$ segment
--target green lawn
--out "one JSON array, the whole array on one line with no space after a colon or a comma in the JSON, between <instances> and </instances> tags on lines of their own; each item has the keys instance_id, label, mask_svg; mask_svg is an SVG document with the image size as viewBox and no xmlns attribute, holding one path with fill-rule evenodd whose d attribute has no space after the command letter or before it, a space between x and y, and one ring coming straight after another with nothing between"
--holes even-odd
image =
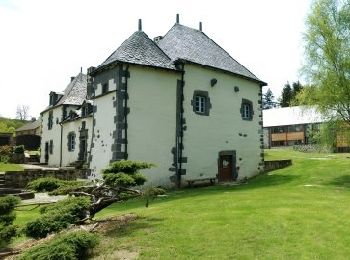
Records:
<instances>
[{"instance_id":1,"label":"green lawn","mask_svg":"<svg viewBox=\"0 0 350 260\"><path fill-rule=\"evenodd\" d=\"M22 166L18 164L4 163L0 162L0 172L11 171L22 171L23 169L23 167Z\"/></svg>"},{"instance_id":2,"label":"green lawn","mask_svg":"<svg viewBox=\"0 0 350 260\"><path fill-rule=\"evenodd\" d=\"M285 150L267 150L266 159L293 159L293 166L275 171L250 181L249 184L238 187L223 187L219 186L203 188L187 189L170 193L168 198L159 199L146 209L140 201L123 204L115 204L101 212L100 217L133 212L141 218L128 226L110 233L107 240L96 250L96 255L112 256L115 249L139 252L140 259L294 259L348 259L350 254L350 158L350 154L307 154Z\"/></svg>"},{"instance_id":3,"label":"green lawn","mask_svg":"<svg viewBox=\"0 0 350 260\"><path fill-rule=\"evenodd\" d=\"M106 234L101 243L94 251L95 259L115 259L116 251L122 252L126 258L134 252L139 255L139 259L348 259L350 254L350 154L308 154L284 150L267 150L266 159L293 159L293 166L275 171L250 180L247 185L226 187L221 186L187 189L169 192L168 196L153 201L148 208L144 208L144 202L139 200L113 205L98 214L97 218L133 213L138 215L139 219ZM20 225L38 214L37 210L30 213L17 212L18 216L16 222Z\"/></svg>"}]
</instances>

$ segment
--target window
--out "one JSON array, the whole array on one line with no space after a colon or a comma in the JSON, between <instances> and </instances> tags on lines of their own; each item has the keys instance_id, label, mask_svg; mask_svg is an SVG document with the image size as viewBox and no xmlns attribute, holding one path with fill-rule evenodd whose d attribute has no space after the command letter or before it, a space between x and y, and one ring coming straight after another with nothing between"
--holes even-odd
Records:
<instances>
[{"instance_id":1,"label":"window","mask_svg":"<svg viewBox=\"0 0 350 260\"><path fill-rule=\"evenodd\" d=\"M49 147L49 153L52 154L53 154L53 140L50 140Z\"/></svg>"},{"instance_id":2,"label":"window","mask_svg":"<svg viewBox=\"0 0 350 260\"><path fill-rule=\"evenodd\" d=\"M108 92L108 83L104 83L102 86L102 94L104 94Z\"/></svg>"},{"instance_id":3,"label":"window","mask_svg":"<svg viewBox=\"0 0 350 260\"><path fill-rule=\"evenodd\" d=\"M209 96L208 91L195 90L193 95L193 99L191 100L191 104L193 108L194 113L204 116L209 116L210 108L211 110L211 105Z\"/></svg>"},{"instance_id":4,"label":"window","mask_svg":"<svg viewBox=\"0 0 350 260\"><path fill-rule=\"evenodd\" d=\"M75 150L75 138L76 136L74 132L70 132L68 135L68 151L70 151L70 152Z\"/></svg>"},{"instance_id":5,"label":"window","mask_svg":"<svg viewBox=\"0 0 350 260\"><path fill-rule=\"evenodd\" d=\"M53 111L49 111L48 122L48 130L52 129L53 123Z\"/></svg>"},{"instance_id":6,"label":"window","mask_svg":"<svg viewBox=\"0 0 350 260\"><path fill-rule=\"evenodd\" d=\"M198 113L204 113L205 111L206 102L206 98L203 96L198 95L198 96L195 97L195 111Z\"/></svg>"},{"instance_id":7,"label":"window","mask_svg":"<svg viewBox=\"0 0 350 260\"><path fill-rule=\"evenodd\" d=\"M252 120L254 112L253 111L253 107L252 102L246 99L242 99L241 110L241 115L243 120Z\"/></svg>"}]
</instances>

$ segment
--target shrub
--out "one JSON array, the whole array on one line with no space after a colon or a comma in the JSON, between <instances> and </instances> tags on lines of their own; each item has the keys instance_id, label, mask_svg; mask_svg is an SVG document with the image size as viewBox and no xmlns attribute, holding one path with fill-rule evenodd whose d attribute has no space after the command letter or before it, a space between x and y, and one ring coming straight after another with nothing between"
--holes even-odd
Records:
<instances>
[{"instance_id":1,"label":"shrub","mask_svg":"<svg viewBox=\"0 0 350 260\"><path fill-rule=\"evenodd\" d=\"M45 177L43 178L39 178L28 183L27 185L27 189L33 190L37 192L45 192L52 191L62 186L62 180L57 179L52 177Z\"/></svg>"},{"instance_id":2,"label":"shrub","mask_svg":"<svg viewBox=\"0 0 350 260\"><path fill-rule=\"evenodd\" d=\"M16 235L17 231L17 227L12 225L13 221L15 218L15 214L13 211L15 207L20 201L20 199L16 197L12 196L6 196L1 198L0 199L0 248L3 248L7 246L10 242L12 238Z\"/></svg>"},{"instance_id":3,"label":"shrub","mask_svg":"<svg viewBox=\"0 0 350 260\"><path fill-rule=\"evenodd\" d=\"M85 217L87 211L91 205L90 198L86 197L71 197L58 202L53 205L48 206L44 207L40 211L42 215L38 218L32 221L27 222L24 231L26 235L35 238L39 238L46 237L48 233L57 232L67 227L70 225Z\"/></svg>"},{"instance_id":4,"label":"shrub","mask_svg":"<svg viewBox=\"0 0 350 260\"><path fill-rule=\"evenodd\" d=\"M12 147L7 145L5 146L0 146L0 162L4 162L5 163L9 162L12 155Z\"/></svg>"},{"instance_id":5,"label":"shrub","mask_svg":"<svg viewBox=\"0 0 350 260\"><path fill-rule=\"evenodd\" d=\"M19 154L23 154L25 150L24 145L18 145L20 146L15 146L13 150L14 153Z\"/></svg>"},{"instance_id":6,"label":"shrub","mask_svg":"<svg viewBox=\"0 0 350 260\"><path fill-rule=\"evenodd\" d=\"M49 195L61 195L68 194L69 192L75 188L85 184L85 182L81 181L72 181L62 180L52 177L45 177L43 178L39 178L28 183L26 188L38 192L49 192Z\"/></svg>"},{"instance_id":7,"label":"shrub","mask_svg":"<svg viewBox=\"0 0 350 260\"><path fill-rule=\"evenodd\" d=\"M40 260L53 259L57 260L66 259L86 259L89 250L97 245L99 241L98 237L94 234L90 233L86 231L76 231L59 235L54 238L49 242L32 248L26 251L20 258L22 260L34 260L32 259Z\"/></svg>"}]
</instances>

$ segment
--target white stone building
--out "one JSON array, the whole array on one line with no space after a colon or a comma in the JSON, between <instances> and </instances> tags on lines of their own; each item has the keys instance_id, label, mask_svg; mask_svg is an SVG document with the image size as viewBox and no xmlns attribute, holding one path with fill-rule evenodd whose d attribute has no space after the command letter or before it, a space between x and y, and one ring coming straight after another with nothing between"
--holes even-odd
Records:
<instances>
[{"instance_id":1,"label":"white stone building","mask_svg":"<svg viewBox=\"0 0 350 260\"><path fill-rule=\"evenodd\" d=\"M86 125L92 145L87 144L88 166L91 178L100 177L101 170L114 161L124 159L146 161L154 163L158 166L145 172L149 185L173 186L189 179L198 179L217 176L220 181L228 181L256 175L263 167L263 142L261 100L261 87L267 84L260 80L246 68L235 60L223 49L200 30L194 29L181 25L178 20L164 37L158 37L152 41L143 31L140 24L138 30L122 43L120 47L99 66L88 68L87 87L87 98L93 101L93 118ZM74 118L68 121L63 118L63 151L67 146L66 135L81 125ZM71 159L61 156L61 165L71 164ZM43 148L49 139L45 137L43 127ZM58 158L49 158L48 163L59 162ZM54 134L60 134L58 125ZM46 120L48 109L42 116ZM57 117L55 110L62 111L54 106L55 117Z\"/></svg>"}]
</instances>

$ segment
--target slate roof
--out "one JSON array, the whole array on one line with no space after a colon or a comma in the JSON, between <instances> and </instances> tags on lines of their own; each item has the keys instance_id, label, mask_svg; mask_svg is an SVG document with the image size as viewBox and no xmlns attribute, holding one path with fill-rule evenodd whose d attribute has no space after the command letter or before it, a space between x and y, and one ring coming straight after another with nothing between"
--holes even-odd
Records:
<instances>
[{"instance_id":1,"label":"slate roof","mask_svg":"<svg viewBox=\"0 0 350 260\"><path fill-rule=\"evenodd\" d=\"M64 93L60 100L54 105L57 106L62 104L73 105L81 105L85 99L86 98L87 90L87 75L83 74L84 73L79 73L68 85L64 91Z\"/></svg>"},{"instance_id":2,"label":"slate roof","mask_svg":"<svg viewBox=\"0 0 350 260\"><path fill-rule=\"evenodd\" d=\"M41 125L41 120L37 120L32 122L27 123L24 125L16 129L16 132L21 131L29 130L33 130L40 127Z\"/></svg>"},{"instance_id":3,"label":"slate roof","mask_svg":"<svg viewBox=\"0 0 350 260\"><path fill-rule=\"evenodd\" d=\"M315 123L321 123L327 121L321 114L317 112L315 108L311 107L296 106L294 107L273 108L271 109L263 110L263 127L281 126L292 125L304 124Z\"/></svg>"},{"instance_id":4,"label":"slate roof","mask_svg":"<svg viewBox=\"0 0 350 260\"><path fill-rule=\"evenodd\" d=\"M172 62L172 60L150 39L148 37L143 31L136 31L126 40L122 43L120 47L107 58L100 66L101 67L118 61L123 62L134 64L149 66L158 67L175 70L176 69Z\"/></svg>"},{"instance_id":5,"label":"slate roof","mask_svg":"<svg viewBox=\"0 0 350 260\"><path fill-rule=\"evenodd\" d=\"M205 34L201 31L176 23L158 43L159 47L174 61L181 59L198 64L216 68L244 76L262 83L266 84L258 79L257 77L246 68L235 60L222 48Z\"/></svg>"}]
</instances>

